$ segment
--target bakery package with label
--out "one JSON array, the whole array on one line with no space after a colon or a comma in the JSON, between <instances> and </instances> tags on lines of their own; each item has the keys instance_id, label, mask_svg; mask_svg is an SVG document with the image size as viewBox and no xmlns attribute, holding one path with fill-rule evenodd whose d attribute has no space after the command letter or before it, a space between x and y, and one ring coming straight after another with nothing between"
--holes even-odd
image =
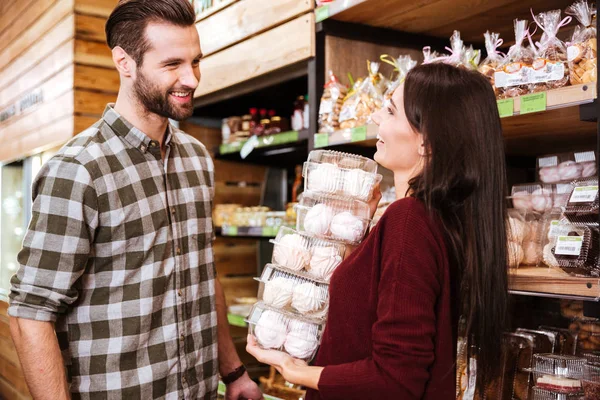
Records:
<instances>
[{"instance_id":1,"label":"bakery package with label","mask_svg":"<svg viewBox=\"0 0 600 400\"><path fill-rule=\"evenodd\" d=\"M515 38L515 44L511 46L504 60L498 67L495 73L494 78L495 84L497 88L499 98L509 98L523 95L529 93L530 86L529 77L529 72L533 63L535 55L534 51L526 45L525 40L529 34L527 20L514 20Z\"/></svg>"},{"instance_id":2,"label":"bakery package with label","mask_svg":"<svg viewBox=\"0 0 600 400\"><path fill-rule=\"evenodd\" d=\"M570 152L546 155L537 158L537 170L539 180L544 183L569 183L576 179L595 177L597 172L595 151L590 150L588 151Z\"/></svg>"},{"instance_id":3,"label":"bakery package with label","mask_svg":"<svg viewBox=\"0 0 600 400\"><path fill-rule=\"evenodd\" d=\"M554 393L568 395L582 395L583 389L581 380L583 377L584 367L586 363L585 358L573 356L546 353L542 354L534 354L533 359L533 366L531 370L534 376L535 388L550 393Z\"/></svg>"},{"instance_id":4,"label":"bakery package with label","mask_svg":"<svg viewBox=\"0 0 600 400\"><path fill-rule=\"evenodd\" d=\"M572 36L567 48L567 53L570 76L570 81L572 85L591 83L597 81L597 35L595 23L593 17L596 13L594 7L586 1L579 0L566 9L566 13L573 16L579 23Z\"/></svg>"},{"instance_id":5,"label":"bakery package with label","mask_svg":"<svg viewBox=\"0 0 600 400\"><path fill-rule=\"evenodd\" d=\"M339 118L343 103L343 101L347 94L348 88L340 82L336 75L334 75L332 71L329 71L329 78L324 87L324 91L321 100L319 111L319 133L332 133L339 129Z\"/></svg>"},{"instance_id":6,"label":"bakery package with label","mask_svg":"<svg viewBox=\"0 0 600 400\"><path fill-rule=\"evenodd\" d=\"M380 63L367 61L367 65L369 74L367 78L356 81L352 89L344 100L339 119L341 129L354 128L372 123L371 115L383 107L383 96L386 89L386 79L379 71Z\"/></svg>"},{"instance_id":7,"label":"bakery package with label","mask_svg":"<svg viewBox=\"0 0 600 400\"><path fill-rule=\"evenodd\" d=\"M490 80L496 96L498 96L498 90L496 86L494 77L497 69L503 62L506 55L498 50L502 45L503 41L498 33L495 33L487 31L484 35L485 41L485 45L487 53L487 57L480 63L478 70Z\"/></svg>"},{"instance_id":8,"label":"bakery package with label","mask_svg":"<svg viewBox=\"0 0 600 400\"><path fill-rule=\"evenodd\" d=\"M319 321L297 315L273 308L261 302L254 305L246 321L249 325L249 332L256 340L259 346L264 349L270 349L283 351L295 358L310 362L316 354L324 328L324 324Z\"/></svg>"}]
</instances>

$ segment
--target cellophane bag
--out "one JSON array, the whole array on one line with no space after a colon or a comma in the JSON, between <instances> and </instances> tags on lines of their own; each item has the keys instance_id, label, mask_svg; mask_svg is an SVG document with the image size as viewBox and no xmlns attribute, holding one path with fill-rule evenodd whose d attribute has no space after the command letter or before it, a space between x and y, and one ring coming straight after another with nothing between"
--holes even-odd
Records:
<instances>
[{"instance_id":1,"label":"cellophane bag","mask_svg":"<svg viewBox=\"0 0 600 400\"><path fill-rule=\"evenodd\" d=\"M397 58L391 58L387 55L382 55L381 58L382 61L394 66L394 70L397 74L395 79L389 81L386 90L384 94L384 100L389 100L392 96L395 91L404 81L409 71L417 65L417 62L408 55L402 55Z\"/></svg>"},{"instance_id":2,"label":"cellophane bag","mask_svg":"<svg viewBox=\"0 0 600 400\"><path fill-rule=\"evenodd\" d=\"M332 71L329 71L329 78L324 87L324 91L321 100L319 112L319 133L331 133L338 129L339 129L339 118L345 96L346 97L348 90L346 86L342 84Z\"/></svg>"},{"instance_id":3,"label":"cellophane bag","mask_svg":"<svg viewBox=\"0 0 600 400\"><path fill-rule=\"evenodd\" d=\"M554 10L541 13L534 17L534 21L543 32L542 38L537 45L536 56L532 64L531 81L530 92L539 92L562 87L569 84L569 70L567 60L567 48L564 42L557 38L558 33L560 28L572 21L570 16L561 21L561 10Z\"/></svg>"},{"instance_id":4,"label":"cellophane bag","mask_svg":"<svg viewBox=\"0 0 600 400\"><path fill-rule=\"evenodd\" d=\"M504 60L498 67L495 73L494 78L498 93L498 98L511 98L529 93L530 85L523 75L523 69L527 68L531 69L535 54L533 50L525 45L524 41L528 34L528 20L514 20L515 38L515 44L511 46Z\"/></svg>"},{"instance_id":5,"label":"cellophane bag","mask_svg":"<svg viewBox=\"0 0 600 400\"><path fill-rule=\"evenodd\" d=\"M506 55L497 50L503 43L503 41L498 33L491 33L488 31L484 34L487 56L478 68L479 72L481 73L489 79L497 96L498 94L498 90L495 85L494 75L496 70L503 62Z\"/></svg>"},{"instance_id":6,"label":"cellophane bag","mask_svg":"<svg viewBox=\"0 0 600 400\"><path fill-rule=\"evenodd\" d=\"M423 49L423 64L428 64L434 62L436 62L440 57L439 53L435 51L432 51L430 46L425 46Z\"/></svg>"},{"instance_id":7,"label":"cellophane bag","mask_svg":"<svg viewBox=\"0 0 600 400\"><path fill-rule=\"evenodd\" d=\"M570 80L572 85L597 82L597 36L596 25L594 19L597 11L584 0L580 0L567 8L566 13L573 16L581 23L576 27L570 42L567 48L567 52Z\"/></svg>"},{"instance_id":8,"label":"cellophane bag","mask_svg":"<svg viewBox=\"0 0 600 400\"><path fill-rule=\"evenodd\" d=\"M368 124L372 122L371 115L383 107L383 87L385 80L379 71L380 64L376 62L368 62L369 77L355 84L355 90L351 91L347 96L342 107L339 120L341 129L347 129Z\"/></svg>"}]
</instances>

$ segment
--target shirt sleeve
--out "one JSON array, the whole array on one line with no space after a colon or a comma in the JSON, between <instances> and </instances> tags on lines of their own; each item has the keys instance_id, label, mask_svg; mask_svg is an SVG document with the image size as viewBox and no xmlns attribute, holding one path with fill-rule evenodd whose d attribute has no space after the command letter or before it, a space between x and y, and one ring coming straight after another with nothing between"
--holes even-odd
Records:
<instances>
[{"instance_id":1,"label":"shirt sleeve","mask_svg":"<svg viewBox=\"0 0 600 400\"><path fill-rule=\"evenodd\" d=\"M434 339L436 327L436 304L441 288L437 271L439 247L424 221L404 214L401 218L387 218L379 222L385 224L379 232L381 271L377 308L377 318L372 328L372 354L368 358L350 363L324 367L318 386L321 398L326 400L341 399L345 400L374 398L381 399L421 399L429 377L429 369L434 360Z\"/></svg>"},{"instance_id":2,"label":"shirt sleeve","mask_svg":"<svg viewBox=\"0 0 600 400\"><path fill-rule=\"evenodd\" d=\"M32 189L33 196L32 218L23 242L23 247L18 255L19 269L11 280L10 306L7 313L14 317L44 321L55 321L58 314L64 313L69 305L78 299L78 291L75 284L84 272L92 247L95 229L98 225L98 198L90 175L86 168L75 159L58 156L50 160L42 169L35 180Z\"/></svg>"}]
</instances>

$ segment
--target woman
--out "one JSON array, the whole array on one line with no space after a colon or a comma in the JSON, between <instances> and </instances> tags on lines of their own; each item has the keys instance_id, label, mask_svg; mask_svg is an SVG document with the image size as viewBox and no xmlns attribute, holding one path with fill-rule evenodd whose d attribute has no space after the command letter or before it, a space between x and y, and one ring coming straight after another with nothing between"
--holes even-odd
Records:
<instances>
[{"instance_id":1,"label":"woman","mask_svg":"<svg viewBox=\"0 0 600 400\"><path fill-rule=\"evenodd\" d=\"M335 271L330 284L330 309L324 337L314 366L295 360L281 352L260 349L250 336L247 350L261 361L275 366L287 380L310 388L307 399L455 399L455 360L458 318L461 314L466 320L466 334L477 346L471 356L477 357L477 384L479 388L491 381L499 364L502 334L507 312L507 253L505 229L505 210L506 181L502 131L494 93L487 79L478 73L442 64L427 64L414 68L386 106L372 117L380 129L375 160L393 172L398 200L391 205L365 240Z\"/></svg>"}]
</instances>

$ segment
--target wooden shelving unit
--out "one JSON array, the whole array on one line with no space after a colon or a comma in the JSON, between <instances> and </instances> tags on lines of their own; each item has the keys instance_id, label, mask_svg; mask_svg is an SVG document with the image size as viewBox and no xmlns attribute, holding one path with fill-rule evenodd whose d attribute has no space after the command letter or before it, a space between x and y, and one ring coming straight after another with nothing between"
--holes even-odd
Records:
<instances>
[{"instance_id":1,"label":"wooden shelving unit","mask_svg":"<svg viewBox=\"0 0 600 400\"><path fill-rule=\"evenodd\" d=\"M575 277L557 269L542 267L520 267L517 269L509 269L509 290L514 293L545 297L555 297L574 298L593 301L600 301L600 278L584 277Z\"/></svg>"}]
</instances>

